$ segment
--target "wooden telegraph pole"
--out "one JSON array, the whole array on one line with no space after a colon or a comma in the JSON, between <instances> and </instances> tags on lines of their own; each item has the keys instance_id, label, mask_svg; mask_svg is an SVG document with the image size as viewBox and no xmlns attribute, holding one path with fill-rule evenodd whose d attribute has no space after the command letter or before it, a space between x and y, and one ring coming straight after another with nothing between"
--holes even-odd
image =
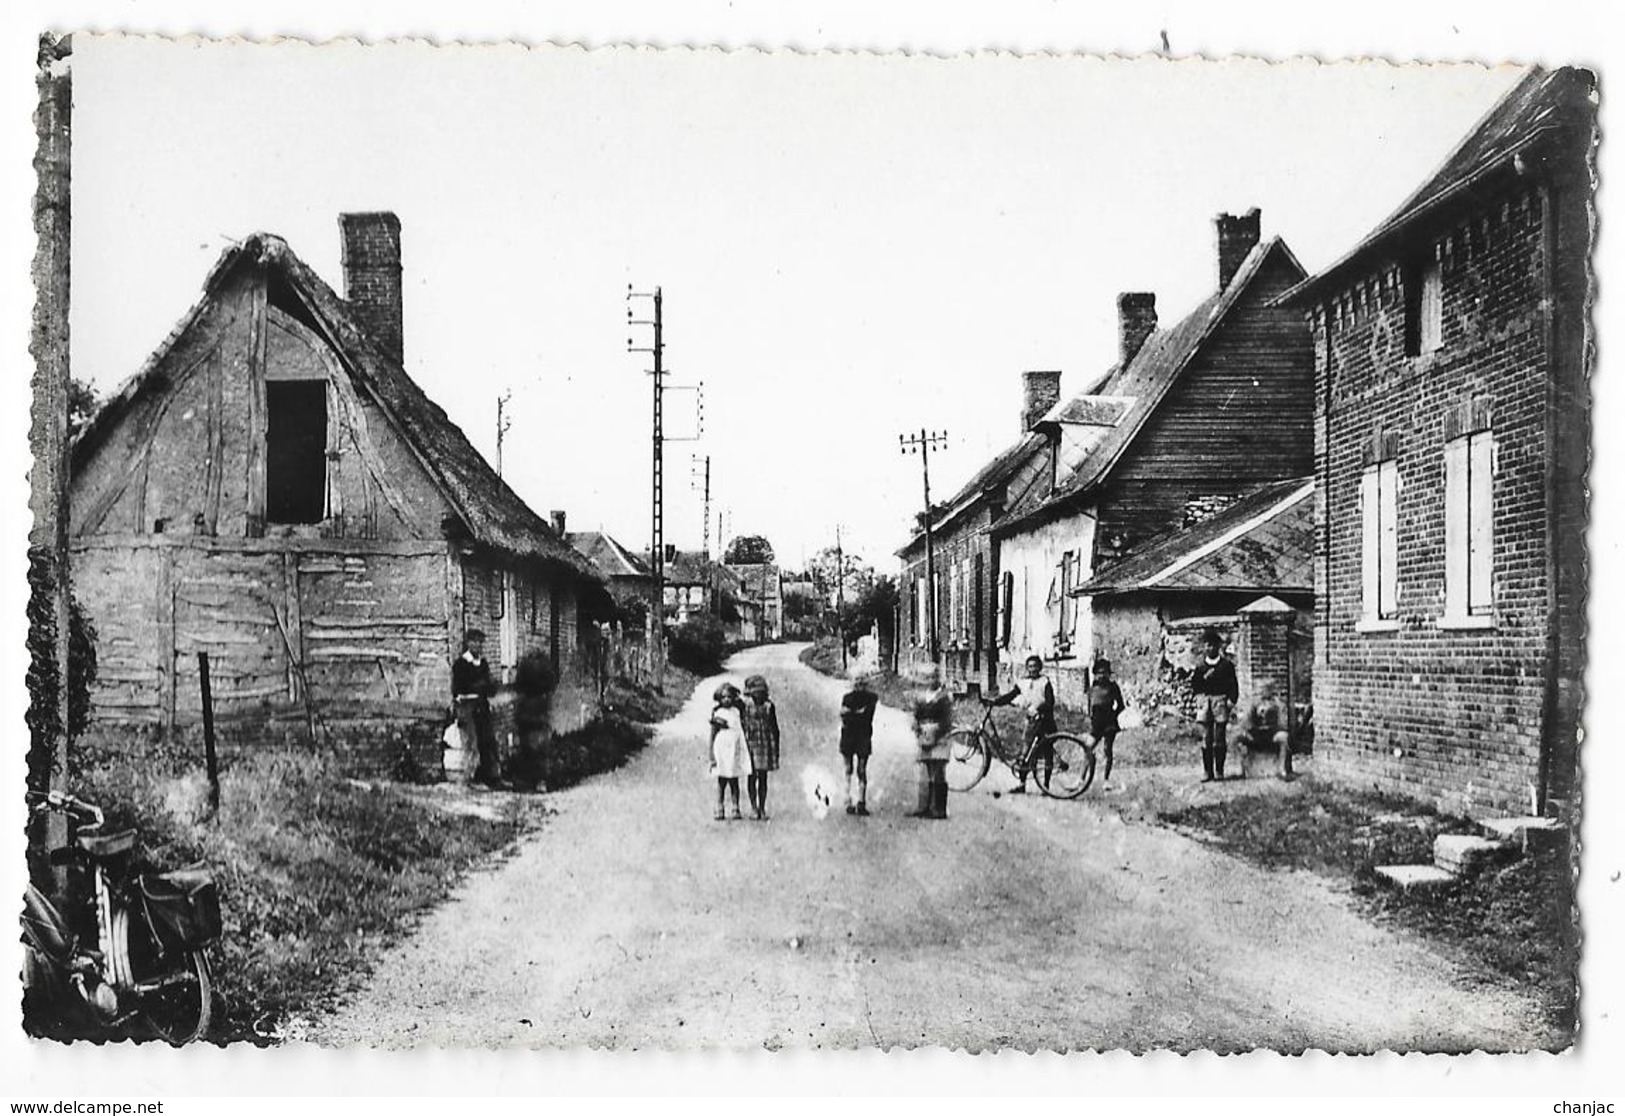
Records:
<instances>
[{"instance_id":1,"label":"wooden telegraph pole","mask_svg":"<svg viewBox=\"0 0 1625 1116\"><path fill-rule=\"evenodd\" d=\"M929 632L929 654L933 663L940 663L937 617L937 597L934 568L934 547L929 479L929 456L931 448L944 448L947 443L947 432L930 432L922 428L918 435L899 435L900 451L906 454L917 453L921 458L924 499L924 525L926 549L927 615L926 620Z\"/></svg>"},{"instance_id":2,"label":"wooden telegraph pole","mask_svg":"<svg viewBox=\"0 0 1625 1116\"><path fill-rule=\"evenodd\" d=\"M848 667L847 649L844 634L844 582L845 566L840 524L836 523L837 579L837 636L841 649L841 662L843 675Z\"/></svg>"}]
</instances>

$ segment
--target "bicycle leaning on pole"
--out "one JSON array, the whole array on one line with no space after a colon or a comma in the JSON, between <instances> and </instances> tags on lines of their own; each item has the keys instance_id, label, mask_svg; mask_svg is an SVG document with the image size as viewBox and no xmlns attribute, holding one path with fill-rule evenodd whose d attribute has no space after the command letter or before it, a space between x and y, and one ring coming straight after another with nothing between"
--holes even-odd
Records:
<instances>
[{"instance_id":1,"label":"bicycle leaning on pole","mask_svg":"<svg viewBox=\"0 0 1625 1116\"><path fill-rule=\"evenodd\" d=\"M977 728L957 727L948 734L948 783L951 790L962 792L973 789L989 771L993 759L997 758L1018 776L1031 775L1046 796L1063 799L1076 799L1092 785L1096 766L1095 748L1092 742L1068 733L1059 732L1037 736L1029 742L1022 740L1013 748L1006 745L993 717L993 702L983 697L984 713L981 724Z\"/></svg>"},{"instance_id":2,"label":"bicycle leaning on pole","mask_svg":"<svg viewBox=\"0 0 1625 1116\"><path fill-rule=\"evenodd\" d=\"M215 882L201 865L162 873L145 871L138 862L135 832L102 833L104 814L96 805L56 791L46 795L29 793L33 811L65 813L76 830L68 848L52 851L51 862L77 865L90 875L90 889L80 888L62 911L30 882L22 915L24 1028L31 1034L55 1038L151 1037L177 1045L207 1037L212 1014L212 979L204 947L221 935L221 915Z\"/></svg>"}]
</instances>

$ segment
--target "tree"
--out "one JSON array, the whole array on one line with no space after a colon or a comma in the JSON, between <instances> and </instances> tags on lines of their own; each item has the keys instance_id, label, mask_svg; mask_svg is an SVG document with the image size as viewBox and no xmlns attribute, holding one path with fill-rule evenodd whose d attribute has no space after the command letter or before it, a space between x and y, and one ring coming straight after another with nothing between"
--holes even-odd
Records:
<instances>
[{"instance_id":1,"label":"tree","mask_svg":"<svg viewBox=\"0 0 1625 1116\"><path fill-rule=\"evenodd\" d=\"M872 626L878 626L882 647L889 646L891 633L899 597L896 585L890 577L882 576L872 580L855 601L851 602L843 617L842 636L850 644L869 632Z\"/></svg>"},{"instance_id":2,"label":"tree","mask_svg":"<svg viewBox=\"0 0 1625 1116\"><path fill-rule=\"evenodd\" d=\"M78 433L94 414L99 405L95 390L86 382L76 379L70 379L68 393L68 436L71 438Z\"/></svg>"},{"instance_id":3,"label":"tree","mask_svg":"<svg viewBox=\"0 0 1625 1116\"><path fill-rule=\"evenodd\" d=\"M729 543L723 558L725 564L754 564L763 563L772 564L775 560L775 553L767 539L758 535L735 536Z\"/></svg>"}]
</instances>

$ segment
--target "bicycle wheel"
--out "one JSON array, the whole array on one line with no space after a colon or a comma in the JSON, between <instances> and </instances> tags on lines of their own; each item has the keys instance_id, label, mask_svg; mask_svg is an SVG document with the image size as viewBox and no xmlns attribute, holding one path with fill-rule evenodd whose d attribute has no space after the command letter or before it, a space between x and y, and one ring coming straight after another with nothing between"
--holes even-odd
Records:
<instances>
[{"instance_id":1,"label":"bicycle wheel","mask_svg":"<svg viewBox=\"0 0 1625 1116\"><path fill-rule=\"evenodd\" d=\"M1044 741L1050 756L1034 755L1035 778L1044 794L1054 798L1073 799L1084 793L1092 783L1095 773L1096 759L1093 747L1082 739L1066 734L1055 734Z\"/></svg>"},{"instance_id":2,"label":"bicycle wheel","mask_svg":"<svg viewBox=\"0 0 1625 1116\"><path fill-rule=\"evenodd\" d=\"M153 1036L172 1045L182 1045L207 1036L212 1015L212 984L210 966L202 949L189 951L178 963L174 971L141 984L141 1015Z\"/></svg>"},{"instance_id":3,"label":"bicycle wheel","mask_svg":"<svg viewBox=\"0 0 1625 1116\"><path fill-rule=\"evenodd\" d=\"M948 757L946 776L950 790L958 792L970 791L985 776L990 767L991 757L985 742L977 730L961 728L952 731L947 735Z\"/></svg>"}]
</instances>

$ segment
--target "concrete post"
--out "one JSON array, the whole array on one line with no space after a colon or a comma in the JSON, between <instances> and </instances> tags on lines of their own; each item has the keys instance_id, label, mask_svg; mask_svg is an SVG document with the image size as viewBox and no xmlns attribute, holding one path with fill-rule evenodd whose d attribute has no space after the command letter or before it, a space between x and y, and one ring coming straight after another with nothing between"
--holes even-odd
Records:
<instances>
[{"instance_id":1,"label":"concrete post","mask_svg":"<svg viewBox=\"0 0 1625 1116\"><path fill-rule=\"evenodd\" d=\"M1292 703L1290 641L1297 610L1273 596L1266 596L1238 610L1237 671L1241 709L1247 710L1262 697L1266 687L1272 689L1281 711L1281 728L1286 731L1290 724ZM1251 741L1240 740L1242 775L1247 778L1264 772L1268 751L1256 750ZM1276 772L1284 776L1291 774L1290 740L1287 736L1272 758Z\"/></svg>"}]
</instances>

